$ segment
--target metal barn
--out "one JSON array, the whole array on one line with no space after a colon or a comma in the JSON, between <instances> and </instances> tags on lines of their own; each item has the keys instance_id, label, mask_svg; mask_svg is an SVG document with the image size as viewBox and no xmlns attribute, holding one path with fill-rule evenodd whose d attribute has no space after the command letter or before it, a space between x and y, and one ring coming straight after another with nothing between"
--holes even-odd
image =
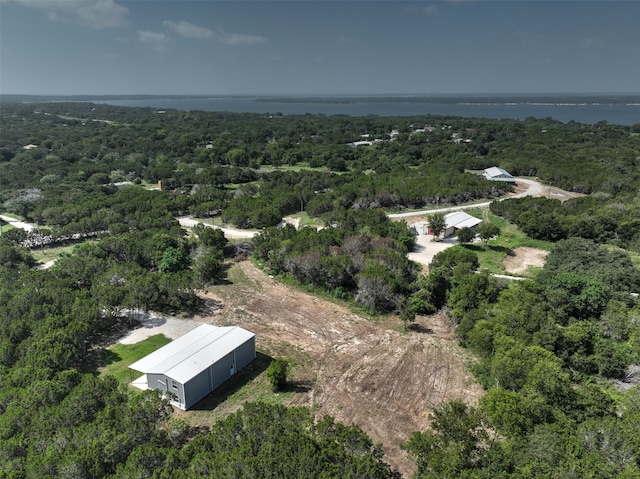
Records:
<instances>
[{"instance_id":1,"label":"metal barn","mask_svg":"<svg viewBox=\"0 0 640 479\"><path fill-rule=\"evenodd\" d=\"M129 366L131 370L142 372L143 376L133 381L132 385L140 389L156 389L167 395L172 392L171 403L180 409L187 410L256 358L255 334L238 327L220 327L204 324Z\"/></svg>"},{"instance_id":2,"label":"metal barn","mask_svg":"<svg viewBox=\"0 0 640 479\"><path fill-rule=\"evenodd\" d=\"M444 237L446 238L455 235L456 231L463 228L475 228L482 220L474 217L462 211L457 211L444 215L445 224Z\"/></svg>"},{"instance_id":3,"label":"metal barn","mask_svg":"<svg viewBox=\"0 0 640 479\"><path fill-rule=\"evenodd\" d=\"M491 167L484 170L483 175L487 180L496 181L500 181L512 183L516 182L515 178L509 173L505 170L499 167Z\"/></svg>"}]
</instances>

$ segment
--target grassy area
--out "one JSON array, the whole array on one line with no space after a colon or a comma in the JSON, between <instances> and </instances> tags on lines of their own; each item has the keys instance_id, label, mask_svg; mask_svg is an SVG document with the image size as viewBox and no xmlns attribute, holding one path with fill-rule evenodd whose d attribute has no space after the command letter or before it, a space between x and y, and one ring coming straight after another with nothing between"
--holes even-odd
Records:
<instances>
[{"instance_id":1,"label":"grassy area","mask_svg":"<svg viewBox=\"0 0 640 479\"><path fill-rule=\"evenodd\" d=\"M6 212L2 212L1 214L4 216L6 216L12 218L16 220L23 221L24 219L24 218L18 215L11 213Z\"/></svg>"},{"instance_id":2,"label":"grassy area","mask_svg":"<svg viewBox=\"0 0 640 479\"><path fill-rule=\"evenodd\" d=\"M553 248L553 243L529 238L515 225L510 223L501 217L497 216L486 210L475 209L465 211L473 216L480 218L486 217L493 223L499 227L501 231L500 235L488 242L487 248L485 248L483 243L475 243L464 247L473 251L478 255L481 268L486 269L491 273L500 274L505 274L504 260L510 252L519 247L529 247L549 251ZM530 267L527 276L534 274L540 268Z\"/></svg>"},{"instance_id":3,"label":"grassy area","mask_svg":"<svg viewBox=\"0 0 640 479\"><path fill-rule=\"evenodd\" d=\"M161 333L150 337L138 343L130 345L120 344L116 344L103 351L100 358L100 363L104 365L100 370L100 375L113 375L120 383L125 385L130 382L129 365L172 341Z\"/></svg>"},{"instance_id":4,"label":"grassy area","mask_svg":"<svg viewBox=\"0 0 640 479\"><path fill-rule=\"evenodd\" d=\"M71 253L75 246L76 245L64 245L66 246L46 247L43 249L37 248L33 248L31 251L32 256L39 262L44 263L51 261L58 258L61 254L66 253Z\"/></svg>"},{"instance_id":5,"label":"grassy area","mask_svg":"<svg viewBox=\"0 0 640 479\"><path fill-rule=\"evenodd\" d=\"M0 220L0 232L7 232L13 229L15 229L15 227L10 224L5 222L2 220Z\"/></svg>"},{"instance_id":6,"label":"grassy area","mask_svg":"<svg viewBox=\"0 0 640 479\"><path fill-rule=\"evenodd\" d=\"M294 218L300 218L299 227L306 226L312 226L314 227L322 225L322 222L317 218L311 217L307 212L303 211L289 216L289 217Z\"/></svg>"}]
</instances>

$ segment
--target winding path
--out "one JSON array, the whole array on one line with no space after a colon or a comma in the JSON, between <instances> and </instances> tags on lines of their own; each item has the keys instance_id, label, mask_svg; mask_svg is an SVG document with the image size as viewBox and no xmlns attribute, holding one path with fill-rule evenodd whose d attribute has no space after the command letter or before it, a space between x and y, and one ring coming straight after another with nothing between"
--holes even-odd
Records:
<instances>
[{"instance_id":1,"label":"winding path","mask_svg":"<svg viewBox=\"0 0 640 479\"><path fill-rule=\"evenodd\" d=\"M479 203L474 203L449 207L439 208L401 213L388 214L388 218L403 218L433 214L434 213L458 211L470 209L485 208L489 207L493 200ZM506 196L498 199L498 201L502 201L506 199L526 197L527 196L533 196L538 197L545 196L545 190L549 188L534 180L521 178L516 178L517 183L527 185L527 187L524 191Z\"/></svg>"},{"instance_id":2,"label":"winding path","mask_svg":"<svg viewBox=\"0 0 640 479\"><path fill-rule=\"evenodd\" d=\"M416 250L408 254L410 259L424 265L429 265L434 254L456 243L454 242L432 242L428 236L422 235L417 238ZM201 223L208 227L222 230L227 238L234 239L249 239L260 233L260 230L250 230L207 224L191 216L175 217L182 227L191 228ZM397 219L428 215L438 212L447 212L490 207L491 201L468 204L441 208L389 214L389 218ZM528 185L523 191L500 198L500 201L510 198L518 198L528 196L544 196L551 188L531 179L516 178L518 185ZM30 231L36 228L36 226L4 215L0 215L2 219L15 227ZM38 266L39 269L45 269L54 264L54 260ZM509 279L520 279L522 278L508 276Z\"/></svg>"}]
</instances>

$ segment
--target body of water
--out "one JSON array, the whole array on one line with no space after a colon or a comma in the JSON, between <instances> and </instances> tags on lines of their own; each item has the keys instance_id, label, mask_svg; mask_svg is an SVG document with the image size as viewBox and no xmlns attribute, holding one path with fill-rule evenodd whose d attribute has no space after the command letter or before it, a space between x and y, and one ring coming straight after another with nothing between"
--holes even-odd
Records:
<instances>
[{"instance_id":1,"label":"body of water","mask_svg":"<svg viewBox=\"0 0 640 479\"><path fill-rule=\"evenodd\" d=\"M436 115L501 119L525 119L529 117L540 118L549 117L562 122L573 121L592 124L603 121L613 124L632 125L640 122L640 104L609 103L578 103L518 102L492 103L460 102L417 102L384 100L386 101L361 101L329 102L325 100L314 101L309 99L298 102L288 99L284 101L273 100L265 101L255 97L219 97L205 98L188 98L129 99L119 100L93 100L96 102L119 106L148 107L165 109L266 113L290 115L313 114L363 116L371 114L382 116L397 116Z\"/></svg>"}]
</instances>

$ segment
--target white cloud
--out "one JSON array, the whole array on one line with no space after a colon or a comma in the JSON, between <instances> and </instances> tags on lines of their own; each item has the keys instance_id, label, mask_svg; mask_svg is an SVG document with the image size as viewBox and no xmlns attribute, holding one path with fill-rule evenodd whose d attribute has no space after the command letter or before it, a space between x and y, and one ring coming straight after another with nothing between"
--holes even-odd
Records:
<instances>
[{"instance_id":1,"label":"white cloud","mask_svg":"<svg viewBox=\"0 0 640 479\"><path fill-rule=\"evenodd\" d=\"M249 45L262 44L268 42L265 38L261 36L240 34L234 33L229 33L220 28L218 28L214 34L215 39L224 44L233 45Z\"/></svg>"},{"instance_id":2,"label":"white cloud","mask_svg":"<svg viewBox=\"0 0 640 479\"><path fill-rule=\"evenodd\" d=\"M342 35L343 36L339 36L337 40L338 40L339 43L343 43L347 44L355 42L353 38L348 36Z\"/></svg>"},{"instance_id":3,"label":"white cloud","mask_svg":"<svg viewBox=\"0 0 640 479\"><path fill-rule=\"evenodd\" d=\"M187 38L200 39L207 39L213 37L214 33L211 30L201 27L195 25L185 21L181 21L177 23L168 20L163 22L165 26L166 26L173 32Z\"/></svg>"},{"instance_id":4,"label":"white cloud","mask_svg":"<svg viewBox=\"0 0 640 479\"><path fill-rule=\"evenodd\" d=\"M151 45L156 52L166 52L168 49L166 45L171 41L170 37L162 33L158 33L149 31L138 30L138 38L140 42L146 44Z\"/></svg>"},{"instance_id":5,"label":"white cloud","mask_svg":"<svg viewBox=\"0 0 640 479\"><path fill-rule=\"evenodd\" d=\"M139 42L148 44L159 45L166 44L170 42L170 37L162 33L157 33L149 31L144 31L140 30L138 33Z\"/></svg>"},{"instance_id":6,"label":"white cloud","mask_svg":"<svg viewBox=\"0 0 640 479\"><path fill-rule=\"evenodd\" d=\"M186 38L197 39L212 39L221 43L229 45L253 45L266 43L267 41L264 37L257 35L252 35L233 33L228 32L219 27L214 30L198 26L186 21L175 22L167 20L162 23L174 33Z\"/></svg>"},{"instance_id":7,"label":"white cloud","mask_svg":"<svg viewBox=\"0 0 640 479\"><path fill-rule=\"evenodd\" d=\"M48 18L54 22L73 22L96 29L113 28L121 27L126 25L129 12L127 8L117 3L113 0L2 0L2 2L18 4L27 7L42 10L46 13Z\"/></svg>"}]
</instances>

